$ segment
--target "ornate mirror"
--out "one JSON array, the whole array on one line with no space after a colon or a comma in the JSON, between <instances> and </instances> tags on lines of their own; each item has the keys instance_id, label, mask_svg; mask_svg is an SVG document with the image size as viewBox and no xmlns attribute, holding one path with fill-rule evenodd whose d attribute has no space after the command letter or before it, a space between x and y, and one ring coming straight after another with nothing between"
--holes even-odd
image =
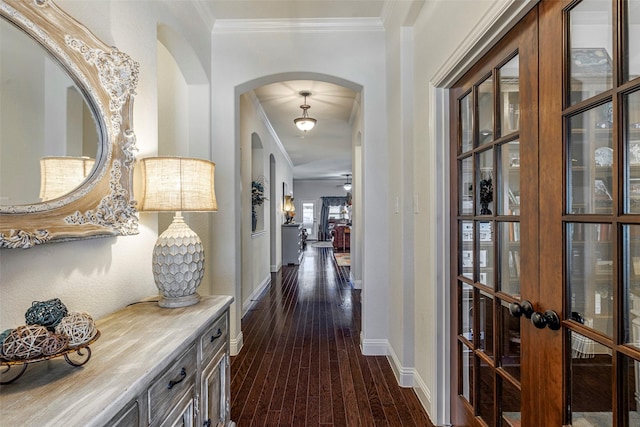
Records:
<instances>
[{"instance_id":1,"label":"ornate mirror","mask_svg":"<svg viewBox=\"0 0 640 427\"><path fill-rule=\"evenodd\" d=\"M95 237L138 234L138 224L132 192L133 169L135 161L135 136L132 129L132 107L138 76L138 64L125 54L101 42L88 30L60 9L51 0L0 0L0 248L29 248L43 243Z\"/></svg>"}]
</instances>

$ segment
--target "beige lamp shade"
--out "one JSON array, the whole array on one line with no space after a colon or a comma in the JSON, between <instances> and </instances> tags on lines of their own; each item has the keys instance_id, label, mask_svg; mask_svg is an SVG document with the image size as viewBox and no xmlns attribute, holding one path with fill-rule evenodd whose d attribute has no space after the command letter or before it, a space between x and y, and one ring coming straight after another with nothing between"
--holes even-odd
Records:
<instances>
[{"instance_id":1,"label":"beige lamp shade","mask_svg":"<svg viewBox=\"0 0 640 427\"><path fill-rule=\"evenodd\" d=\"M295 206L293 202L293 197L291 196L285 195L285 200L283 208L284 213L285 212L294 212L295 210Z\"/></svg>"},{"instance_id":2,"label":"beige lamp shade","mask_svg":"<svg viewBox=\"0 0 640 427\"><path fill-rule=\"evenodd\" d=\"M92 170L96 160L88 157L80 157L52 156L41 158L40 163L41 174L40 199L46 201L57 198L69 193L81 185Z\"/></svg>"},{"instance_id":3,"label":"beige lamp shade","mask_svg":"<svg viewBox=\"0 0 640 427\"><path fill-rule=\"evenodd\" d=\"M139 211L217 211L217 205L214 187L214 175L215 163L203 159L176 157L151 157L140 160L140 167L142 178L142 193L140 199Z\"/></svg>"}]
</instances>

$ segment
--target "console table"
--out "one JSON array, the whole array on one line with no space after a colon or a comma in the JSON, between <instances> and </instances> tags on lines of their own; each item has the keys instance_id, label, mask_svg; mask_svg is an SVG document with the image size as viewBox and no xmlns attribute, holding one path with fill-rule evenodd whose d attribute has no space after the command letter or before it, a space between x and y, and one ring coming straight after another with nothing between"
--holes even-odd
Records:
<instances>
[{"instance_id":1,"label":"console table","mask_svg":"<svg viewBox=\"0 0 640 427\"><path fill-rule=\"evenodd\" d=\"M95 323L102 336L91 345L92 359L81 367L72 367L59 358L30 364L24 375L14 382L0 387L0 419L2 425L61 426L135 426L186 425L235 426L230 419L229 326L228 308L233 300L231 296L203 296L201 302L193 306L169 309L160 307L149 299L129 306Z\"/></svg>"}]
</instances>

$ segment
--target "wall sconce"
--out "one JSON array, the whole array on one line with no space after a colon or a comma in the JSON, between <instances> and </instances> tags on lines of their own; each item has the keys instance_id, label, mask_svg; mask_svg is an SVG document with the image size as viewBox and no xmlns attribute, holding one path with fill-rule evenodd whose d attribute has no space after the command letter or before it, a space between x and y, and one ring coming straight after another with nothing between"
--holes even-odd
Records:
<instances>
[{"instance_id":1,"label":"wall sconce","mask_svg":"<svg viewBox=\"0 0 640 427\"><path fill-rule=\"evenodd\" d=\"M41 179L40 192L39 196L42 202L60 197L69 193L83 183L93 168L96 159L86 157L80 157L52 156L40 158Z\"/></svg>"},{"instance_id":2,"label":"wall sconce","mask_svg":"<svg viewBox=\"0 0 640 427\"><path fill-rule=\"evenodd\" d=\"M163 296L158 304L162 307L174 308L192 305L198 303L201 297L196 292L204 273L204 251L202 243L197 234L184 222L182 211L218 211L214 187L214 175L215 163L203 159L172 157L152 157L140 160L143 187L139 210L155 212L164 211L176 211L172 224L158 237L153 251L152 266L155 283Z\"/></svg>"},{"instance_id":3,"label":"wall sconce","mask_svg":"<svg viewBox=\"0 0 640 427\"><path fill-rule=\"evenodd\" d=\"M293 197L289 195L285 195L284 197L285 201L283 206L283 210L285 214L286 221L285 224L291 224L293 223L293 219L295 215L295 210L294 199Z\"/></svg>"}]
</instances>

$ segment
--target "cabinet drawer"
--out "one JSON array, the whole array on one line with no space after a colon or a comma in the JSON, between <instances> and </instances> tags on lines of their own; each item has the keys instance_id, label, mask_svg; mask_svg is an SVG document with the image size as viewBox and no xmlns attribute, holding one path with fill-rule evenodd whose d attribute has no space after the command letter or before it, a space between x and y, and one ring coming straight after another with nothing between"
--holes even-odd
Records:
<instances>
[{"instance_id":1,"label":"cabinet drawer","mask_svg":"<svg viewBox=\"0 0 640 427\"><path fill-rule=\"evenodd\" d=\"M211 327L210 326L201 337L201 346L202 352L201 356L202 364L204 367L209 361L218 351L221 348L227 343L227 318L226 314L216 320Z\"/></svg>"},{"instance_id":2,"label":"cabinet drawer","mask_svg":"<svg viewBox=\"0 0 640 427\"><path fill-rule=\"evenodd\" d=\"M155 420L163 420L167 415L180 401L187 394L193 394L197 367L196 362L196 348L193 344L187 351L174 362L156 379L148 390L149 408L149 420L153 425Z\"/></svg>"},{"instance_id":3,"label":"cabinet drawer","mask_svg":"<svg viewBox=\"0 0 640 427\"><path fill-rule=\"evenodd\" d=\"M134 401L126 407L107 424L112 427L133 427L143 425L147 423L141 424L140 421L140 409L137 401Z\"/></svg>"}]
</instances>

